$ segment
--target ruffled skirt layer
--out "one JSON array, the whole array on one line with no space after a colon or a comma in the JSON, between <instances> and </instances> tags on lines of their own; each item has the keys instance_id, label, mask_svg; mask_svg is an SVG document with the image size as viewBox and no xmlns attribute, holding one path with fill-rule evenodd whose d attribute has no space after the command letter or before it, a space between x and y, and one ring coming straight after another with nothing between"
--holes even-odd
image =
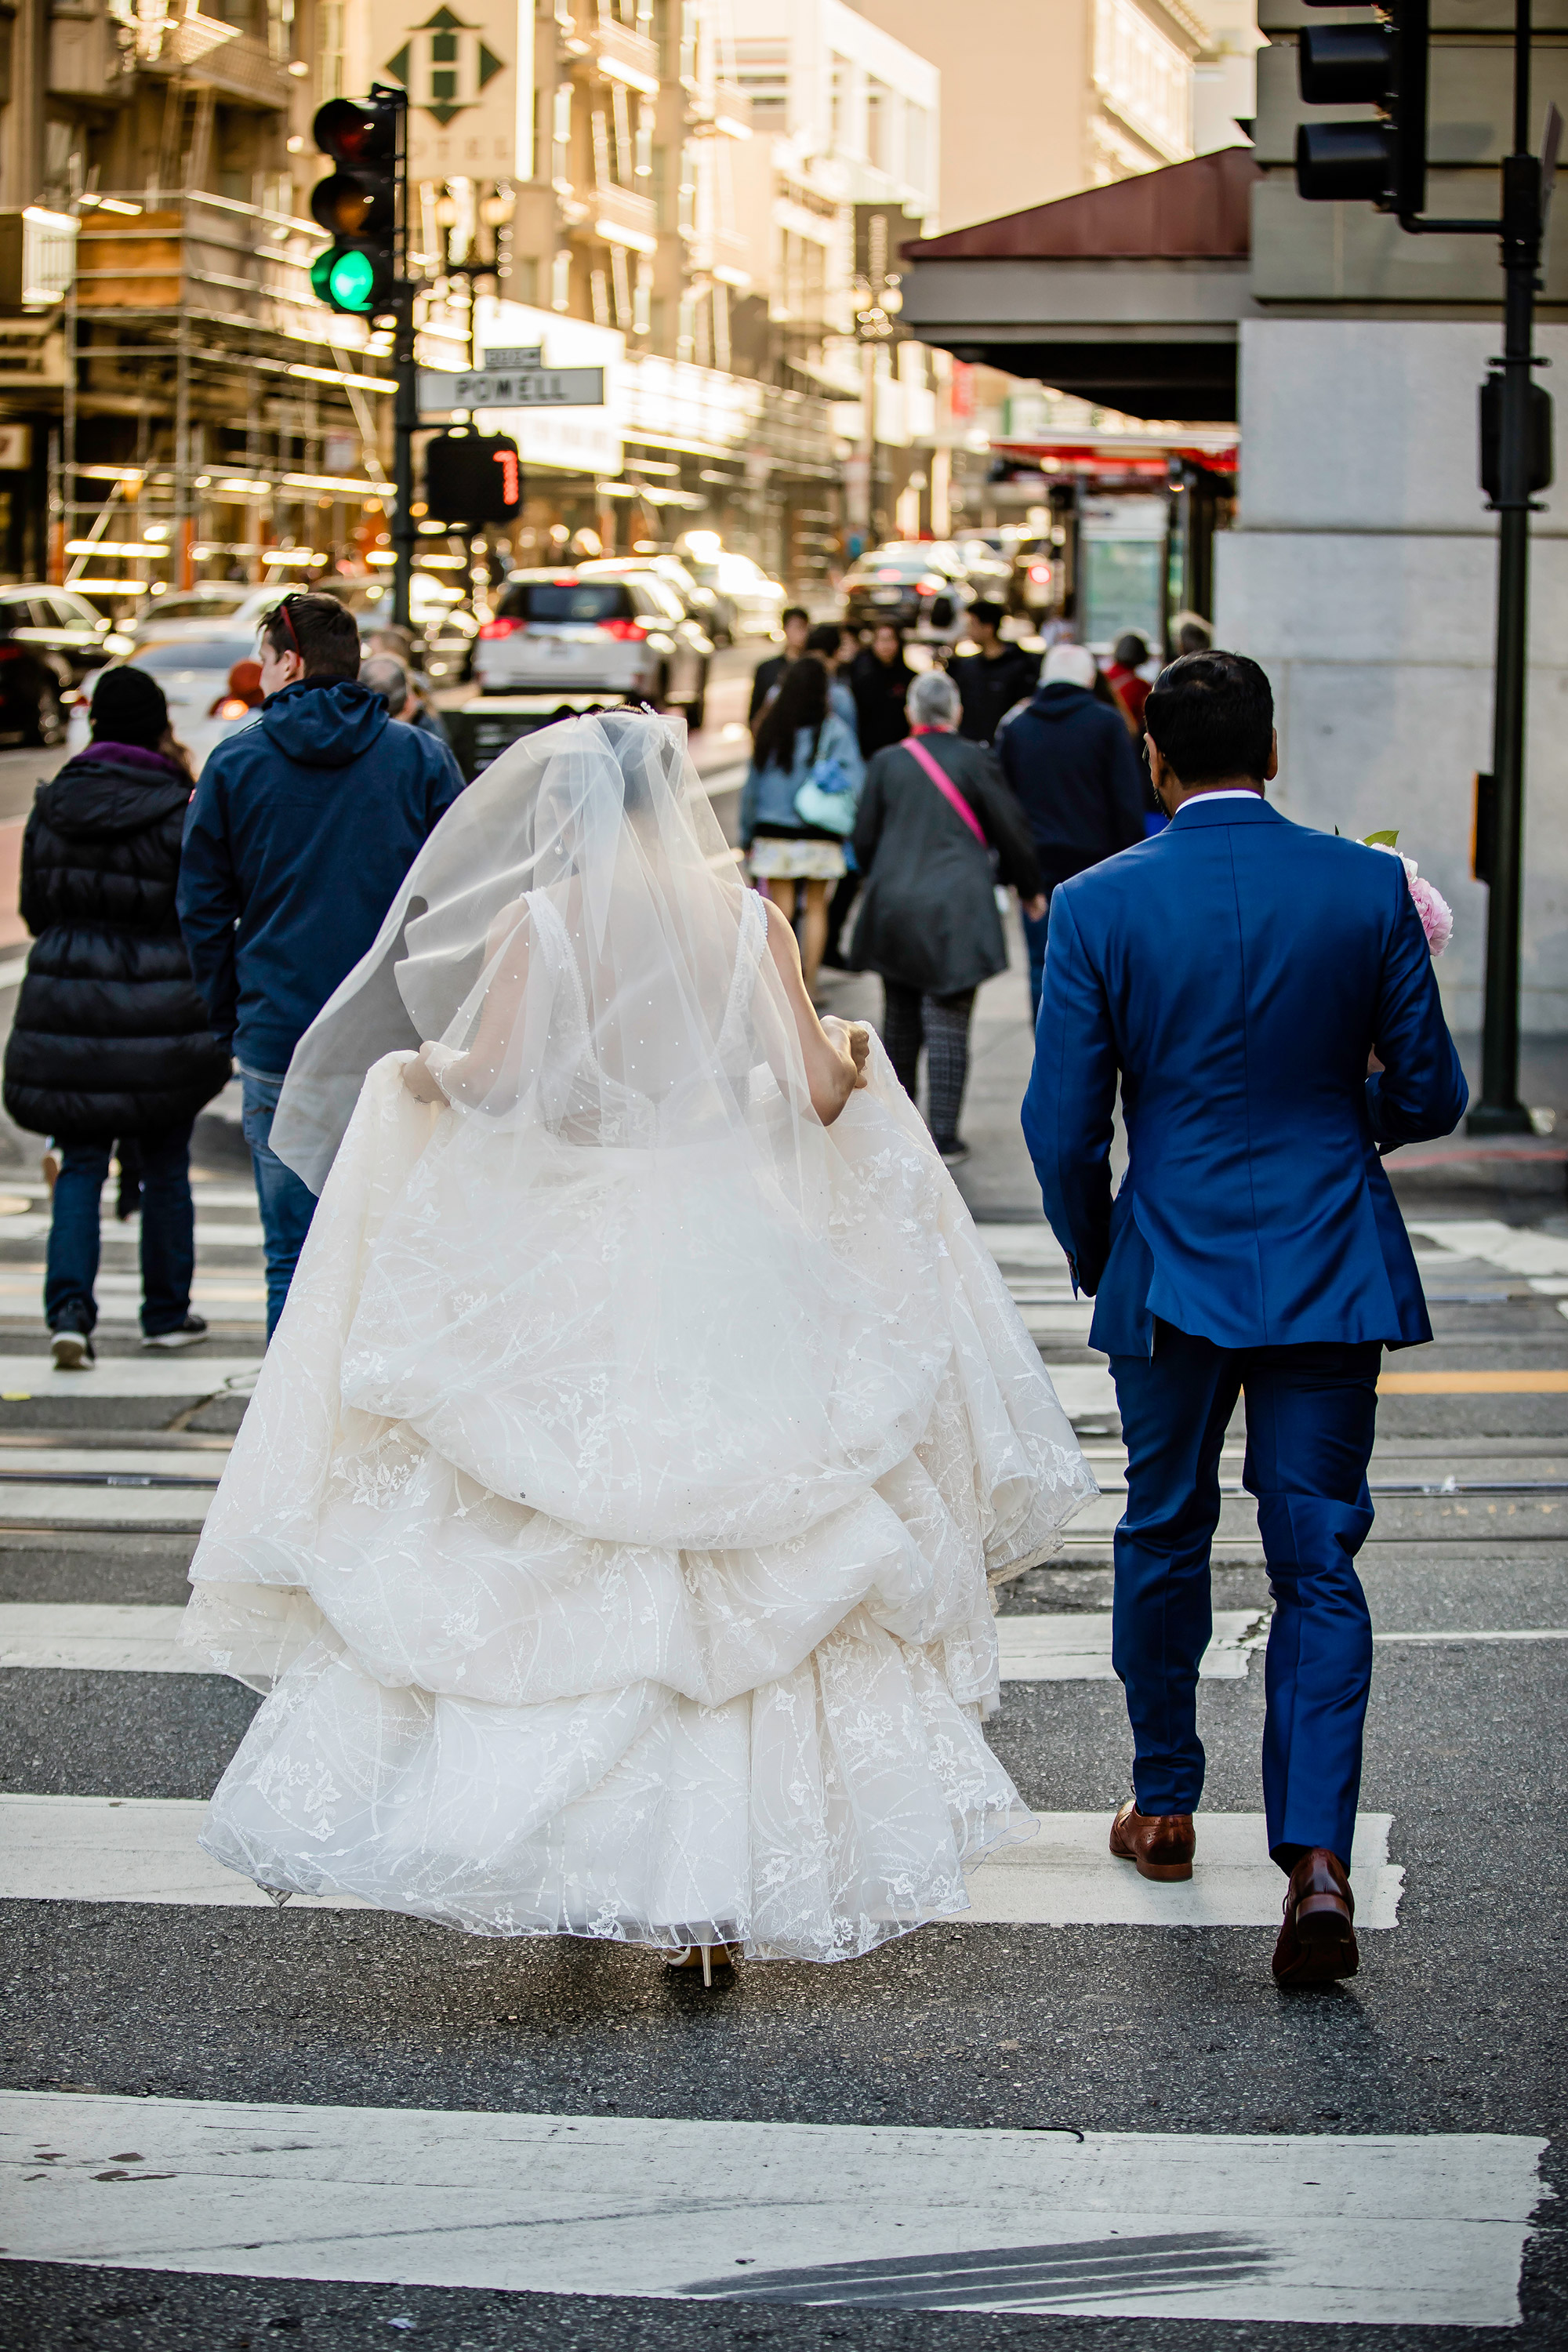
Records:
<instances>
[{"instance_id":1,"label":"ruffled skirt layer","mask_svg":"<svg viewBox=\"0 0 1568 2352\"><path fill-rule=\"evenodd\" d=\"M734 1171L694 1209L689 1170L666 1181L658 1155L528 1144L529 1190L519 1198L517 1143L480 1117L436 1116L412 1102L391 1060L369 1076L195 1559L185 1640L268 1696L216 1792L203 1843L217 1858L278 1892L346 1895L484 1934L575 1934L667 1946L724 1939L755 1956L836 1959L965 1906L963 1871L1032 1823L979 1729L999 1690L988 1579L1040 1559L1094 1486L1033 1347L947 1176L883 1072L829 1132L830 1240L817 1244Z\"/></svg>"}]
</instances>

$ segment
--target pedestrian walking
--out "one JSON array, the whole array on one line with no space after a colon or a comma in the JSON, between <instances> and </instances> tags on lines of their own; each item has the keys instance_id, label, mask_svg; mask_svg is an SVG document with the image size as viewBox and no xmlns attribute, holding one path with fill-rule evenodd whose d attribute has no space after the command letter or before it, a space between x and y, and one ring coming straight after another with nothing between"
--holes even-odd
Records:
<instances>
[{"instance_id":1,"label":"pedestrian walking","mask_svg":"<svg viewBox=\"0 0 1568 2352\"><path fill-rule=\"evenodd\" d=\"M963 708L960 730L967 740L991 744L1003 719L1013 708L1032 696L1039 681L1041 658L999 635L1005 608L990 599L976 599L964 616L973 650L957 649L948 669L959 690Z\"/></svg>"},{"instance_id":2,"label":"pedestrian walking","mask_svg":"<svg viewBox=\"0 0 1568 2352\"><path fill-rule=\"evenodd\" d=\"M763 881L787 922L795 919L798 892L804 898L801 954L808 993L814 990L826 940L828 893L847 874L845 841L853 827L864 772L854 729L831 707L827 667L816 654L805 654L788 668L757 730L751 769L742 790L738 829L755 881Z\"/></svg>"},{"instance_id":3,"label":"pedestrian walking","mask_svg":"<svg viewBox=\"0 0 1568 2352\"><path fill-rule=\"evenodd\" d=\"M1116 641L1111 660L1102 672L1135 741L1142 740L1143 730L1143 710L1152 684L1140 674L1150 658L1148 643L1135 632L1127 632Z\"/></svg>"},{"instance_id":4,"label":"pedestrian walking","mask_svg":"<svg viewBox=\"0 0 1568 2352\"><path fill-rule=\"evenodd\" d=\"M361 684L382 698L392 719L409 726L418 725L418 710L410 673L405 664L394 655L376 653L362 662L359 676ZM465 780L443 732L427 730L444 751L456 789L461 790Z\"/></svg>"},{"instance_id":5,"label":"pedestrian walking","mask_svg":"<svg viewBox=\"0 0 1568 2352\"><path fill-rule=\"evenodd\" d=\"M1033 839L1046 898L1062 881L1145 837L1144 788L1139 760L1119 709L1095 700L1097 665L1088 649L1064 642L1047 654L1039 688L1002 730L995 746L1001 767L1023 811ZM1038 1014L1047 924L1044 911L1038 919L1024 914L1033 1013Z\"/></svg>"},{"instance_id":6,"label":"pedestrian walking","mask_svg":"<svg viewBox=\"0 0 1568 2352\"><path fill-rule=\"evenodd\" d=\"M37 792L22 844L20 910L35 940L5 1056L4 1106L19 1126L54 1137L57 1161L44 1286L54 1366L71 1370L93 1362L102 1188L118 1148L122 1214L133 1213L140 1182L142 1346L166 1351L200 1341L207 1326L190 1307L195 1256L189 1151L194 1118L230 1076L228 1044L215 1034L182 943L174 898L192 774L173 749L164 693L146 671L119 666L100 672L90 709L91 740Z\"/></svg>"},{"instance_id":7,"label":"pedestrian walking","mask_svg":"<svg viewBox=\"0 0 1568 2352\"><path fill-rule=\"evenodd\" d=\"M813 626L807 640L807 650L820 656L828 671L830 708L855 731L858 742L858 724L854 697L845 672L858 652L858 638L837 624L828 623ZM851 843L845 841L846 873L834 887L828 903L826 939L819 967L842 971L842 935L861 886Z\"/></svg>"},{"instance_id":8,"label":"pedestrian walking","mask_svg":"<svg viewBox=\"0 0 1568 2352\"><path fill-rule=\"evenodd\" d=\"M748 712L748 724L754 733L763 712L787 669L805 649L810 628L809 616L804 608L794 604L784 609L780 618L784 640L783 651L762 662L754 673Z\"/></svg>"},{"instance_id":9,"label":"pedestrian walking","mask_svg":"<svg viewBox=\"0 0 1568 2352\"><path fill-rule=\"evenodd\" d=\"M413 859L462 787L450 755L427 732L392 723L384 700L359 683L360 639L352 614L328 594L289 594L261 627L261 685L267 699L258 720L210 752L187 815L178 890L180 928L216 1033L236 1054L244 1085L244 1131L251 1154L265 1239L268 1337L281 1314L315 1199L269 1149L271 1118L295 1043L373 941Z\"/></svg>"},{"instance_id":10,"label":"pedestrian walking","mask_svg":"<svg viewBox=\"0 0 1568 2352\"><path fill-rule=\"evenodd\" d=\"M876 623L869 646L862 649L851 665L848 680L857 704L859 745L863 759L869 760L877 751L902 740L909 730L905 703L917 674L904 657L902 630L893 622Z\"/></svg>"},{"instance_id":11,"label":"pedestrian walking","mask_svg":"<svg viewBox=\"0 0 1568 2352\"><path fill-rule=\"evenodd\" d=\"M958 1131L967 1073L969 1026L976 987L1006 967L1006 949L994 888L995 876L1017 889L1026 909L1044 919L1046 904L1028 830L991 753L955 732L961 708L958 689L948 674L934 670L915 679L909 694L910 737L877 754L868 766L853 841L865 887L853 948L854 965L880 974L886 993L882 1034L895 1071L912 1100L917 1097L919 1056L926 1051L930 1128L939 1153L952 1165L968 1155Z\"/></svg>"},{"instance_id":12,"label":"pedestrian walking","mask_svg":"<svg viewBox=\"0 0 1568 2352\"><path fill-rule=\"evenodd\" d=\"M414 632L400 625L387 624L374 631L368 643L371 656L386 655L401 663L407 679L407 705L397 716L420 731L427 733L450 750L450 737L435 698L435 686L420 666Z\"/></svg>"},{"instance_id":13,"label":"pedestrian walking","mask_svg":"<svg viewBox=\"0 0 1568 2352\"><path fill-rule=\"evenodd\" d=\"M1145 707L1152 773L1172 822L1135 851L1060 882L1052 898L1038 1048L1022 1120L1047 1213L1079 1288L1096 1297L1089 1345L1109 1354L1129 1456L1127 1508L1116 1533L1112 1650L1134 1737L1133 1794L1114 1817L1110 1850L1155 1881L1190 1878L1205 1760L1194 1717L1199 1664L1211 1635L1210 1549L1220 1514L1220 1450L1240 1394L1247 1400L1246 1487L1254 1495L1272 1586L1262 1768L1268 1851L1289 1881L1273 1973L1285 1985L1352 1975L1359 1965L1349 1879L1373 1644L1366 1601L1352 1563L1373 1519L1367 1483L1381 1351L1432 1338L1418 1273L1380 1153L1452 1130L1468 1099L1402 859L1287 822L1264 797L1278 767L1269 682L1253 661L1217 652L1181 659L1163 670ZM1113 1204L1107 1154L1119 1081L1130 1161Z\"/></svg>"}]
</instances>

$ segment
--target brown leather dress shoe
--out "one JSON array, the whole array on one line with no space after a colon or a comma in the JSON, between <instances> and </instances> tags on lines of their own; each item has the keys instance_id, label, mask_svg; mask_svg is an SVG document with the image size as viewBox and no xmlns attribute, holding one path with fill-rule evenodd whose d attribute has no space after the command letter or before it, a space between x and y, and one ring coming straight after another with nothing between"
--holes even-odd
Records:
<instances>
[{"instance_id":1,"label":"brown leather dress shoe","mask_svg":"<svg viewBox=\"0 0 1568 2352\"><path fill-rule=\"evenodd\" d=\"M1117 1811L1110 1829L1110 1852L1116 1857L1131 1861L1141 1875L1154 1881L1184 1881L1192 1878L1196 1837L1191 1814L1144 1816L1138 1811L1135 1798L1128 1798Z\"/></svg>"},{"instance_id":2,"label":"brown leather dress shoe","mask_svg":"<svg viewBox=\"0 0 1568 2352\"><path fill-rule=\"evenodd\" d=\"M1284 1918L1272 1961L1273 1973L1279 1985L1296 1987L1319 1984L1355 1975L1359 1967L1359 1952L1353 1927L1354 1899L1345 1868L1329 1849L1316 1848L1305 1854L1291 1870L1284 1903Z\"/></svg>"}]
</instances>

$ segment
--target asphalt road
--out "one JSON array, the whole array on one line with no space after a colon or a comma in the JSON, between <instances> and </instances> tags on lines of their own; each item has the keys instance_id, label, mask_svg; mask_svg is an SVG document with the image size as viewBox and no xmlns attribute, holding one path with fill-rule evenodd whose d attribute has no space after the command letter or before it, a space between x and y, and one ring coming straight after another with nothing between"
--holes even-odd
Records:
<instances>
[{"instance_id":1,"label":"asphalt road","mask_svg":"<svg viewBox=\"0 0 1568 2352\"><path fill-rule=\"evenodd\" d=\"M188 1849L191 1818L168 1809L208 1795L258 1702L236 1684L175 1670L139 1630L181 1601L204 1490L79 1483L90 1471L215 1476L260 1347L260 1269L237 1130L213 1116L198 1130L199 1301L214 1333L149 1395L134 1339L133 1228L108 1239L101 1366L57 1395L35 1301L44 1244L34 1144L11 1133L0 1186L0 2116L7 2126L0 2334L8 2346L158 2352L301 2340L337 2352L412 2337L433 2347L649 2352L726 2346L978 2352L1040 2345L1181 2352L1300 2342L1316 2352L1484 2346L1507 2324L1530 2352L1568 2342L1568 2267L1561 2221L1568 2056L1561 1996L1568 1606L1568 1216L1559 1167L1530 1195L1407 1188L1438 1339L1389 1365L1448 1385L1384 1393L1373 1483L1385 1490L1362 1564L1379 1636L1362 1829L1387 1840L1387 1869L1357 1873L1396 1923L1366 1930L1360 1977L1329 1991L1282 1997L1268 1972L1278 1883L1243 1821L1235 1871L1216 1867L1227 1816L1256 1816L1263 1671L1257 1653L1202 1685L1212 1925L1173 1909L1136 1917L1110 1864L1042 1870L1027 1919L952 1922L833 1969L751 1965L710 1992L636 1948L479 1941L370 1912L128 1896L121 1879L150 1839ZM1118 1427L1060 1265L1042 1234L1015 1122L1029 1043L1016 971L982 996L963 1182L1077 1418L1109 1497L1070 1529L1060 1559L1008 1589L1006 1633L1095 1638L1109 1607ZM1009 1679L990 1736L1031 1807L1100 1836L1127 1783L1129 1746L1119 1685L1080 1664L1058 1679ZM1226 1505L1215 1604L1247 1625L1269 1606L1254 1524L1241 1496ZM837 982L843 1010L877 1010L868 982Z\"/></svg>"}]
</instances>

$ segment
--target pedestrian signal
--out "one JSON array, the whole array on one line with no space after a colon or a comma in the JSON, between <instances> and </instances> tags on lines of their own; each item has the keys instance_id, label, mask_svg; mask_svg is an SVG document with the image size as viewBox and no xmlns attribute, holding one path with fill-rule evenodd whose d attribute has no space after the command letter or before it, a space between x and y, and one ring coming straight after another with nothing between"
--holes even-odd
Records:
<instances>
[{"instance_id":1,"label":"pedestrian signal","mask_svg":"<svg viewBox=\"0 0 1568 2352\"><path fill-rule=\"evenodd\" d=\"M1367 105L1378 109L1377 121L1303 124L1298 129L1295 164L1298 193L1308 201L1366 201L1405 220L1420 215L1426 202L1429 0L1382 0L1374 24L1303 27L1297 39L1300 97L1309 105ZM1338 0L1306 0L1310 6L1334 6Z\"/></svg>"},{"instance_id":2,"label":"pedestrian signal","mask_svg":"<svg viewBox=\"0 0 1568 2352\"><path fill-rule=\"evenodd\" d=\"M339 167L312 190L310 212L334 242L312 263L310 278L317 299L337 311L365 317L389 308L397 284L398 194L401 166L399 128L404 110L401 99L377 95L366 100L333 99L317 111L312 131L317 145Z\"/></svg>"},{"instance_id":3,"label":"pedestrian signal","mask_svg":"<svg viewBox=\"0 0 1568 2352\"><path fill-rule=\"evenodd\" d=\"M511 437L456 430L434 436L425 449L426 488L425 501L430 516L446 522L476 525L503 524L515 520L522 504L522 482L517 444Z\"/></svg>"}]
</instances>

